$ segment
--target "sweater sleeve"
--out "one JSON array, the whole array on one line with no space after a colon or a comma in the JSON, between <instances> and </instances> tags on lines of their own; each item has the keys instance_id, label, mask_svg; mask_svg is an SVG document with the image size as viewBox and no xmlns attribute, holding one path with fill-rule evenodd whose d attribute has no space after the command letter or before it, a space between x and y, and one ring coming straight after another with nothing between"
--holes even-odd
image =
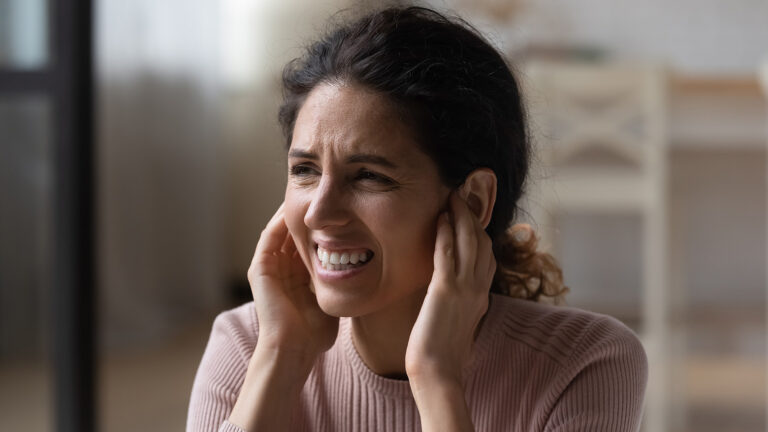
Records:
<instances>
[{"instance_id":1,"label":"sweater sleeve","mask_svg":"<svg viewBox=\"0 0 768 432\"><path fill-rule=\"evenodd\" d=\"M240 428L227 421L236 401L245 376L249 360L255 346L256 334L256 323L251 317L253 305L249 303L233 310L222 313L215 319L210 337L194 380L191 394L186 427L186 432L245 432Z\"/></svg>"},{"instance_id":2,"label":"sweater sleeve","mask_svg":"<svg viewBox=\"0 0 768 432\"><path fill-rule=\"evenodd\" d=\"M544 430L548 432L594 431L629 432L638 430L643 410L643 402L648 372L647 359L643 346L634 333L618 320L607 316L594 322L577 343L578 348L563 377L564 389L551 410Z\"/></svg>"}]
</instances>

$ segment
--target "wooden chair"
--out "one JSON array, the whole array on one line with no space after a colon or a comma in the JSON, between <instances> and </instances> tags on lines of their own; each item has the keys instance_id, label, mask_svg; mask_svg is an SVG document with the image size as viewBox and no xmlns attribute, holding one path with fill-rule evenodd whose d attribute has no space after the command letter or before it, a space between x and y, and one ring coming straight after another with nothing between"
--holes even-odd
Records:
<instances>
[{"instance_id":1,"label":"wooden chair","mask_svg":"<svg viewBox=\"0 0 768 432\"><path fill-rule=\"evenodd\" d=\"M639 335L645 347L649 363L649 373L643 430L653 432L666 430L668 398L668 299L669 281L667 231L667 95L665 70L652 64L547 62L540 61L527 64L522 77L537 158L532 184L524 207L533 218L544 245L556 245L558 240L555 216L567 212L637 213L643 221L640 326Z\"/></svg>"}]
</instances>

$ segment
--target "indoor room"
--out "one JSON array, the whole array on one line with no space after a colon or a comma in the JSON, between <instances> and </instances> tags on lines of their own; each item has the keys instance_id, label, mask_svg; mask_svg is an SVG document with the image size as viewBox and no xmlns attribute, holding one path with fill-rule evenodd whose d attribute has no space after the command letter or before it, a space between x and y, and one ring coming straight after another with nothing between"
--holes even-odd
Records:
<instances>
[{"instance_id":1,"label":"indoor room","mask_svg":"<svg viewBox=\"0 0 768 432\"><path fill-rule=\"evenodd\" d=\"M0 431L149 431L190 430L190 397L217 315L254 300L248 274L261 234L291 189L285 135L277 116L284 96L282 68L328 29L384 6L376 1L312 0L0 0ZM514 222L529 225L538 238L538 249L554 257L568 291L555 307L580 309L612 317L638 337L648 362L639 430L646 432L754 432L767 430L768 190L768 2L757 0L610 1L606 0L432 0L417 4L468 21L503 57L519 84L531 161Z\"/></svg>"}]
</instances>

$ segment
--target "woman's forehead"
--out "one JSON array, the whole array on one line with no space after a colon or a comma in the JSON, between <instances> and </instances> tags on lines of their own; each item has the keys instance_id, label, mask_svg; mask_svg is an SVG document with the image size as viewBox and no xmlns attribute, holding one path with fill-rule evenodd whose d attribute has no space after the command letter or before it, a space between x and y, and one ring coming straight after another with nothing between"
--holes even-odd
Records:
<instances>
[{"instance_id":1,"label":"woman's forehead","mask_svg":"<svg viewBox=\"0 0 768 432\"><path fill-rule=\"evenodd\" d=\"M292 155L307 154L337 156L346 158L356 155L373 155L406 165L415 158L426 157L419 148L409 127L401 121L389 101L379 94L352 86L332 84L322 84L311 92L298 114L294 129L291 151Z\"/></svg>"}]
</instances>

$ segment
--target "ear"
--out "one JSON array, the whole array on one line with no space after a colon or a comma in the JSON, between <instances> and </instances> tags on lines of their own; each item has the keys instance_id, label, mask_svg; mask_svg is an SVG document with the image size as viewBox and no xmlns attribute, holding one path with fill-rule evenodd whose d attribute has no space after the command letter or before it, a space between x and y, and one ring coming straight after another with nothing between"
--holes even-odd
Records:
<instances>
[{"instance_id":1,"label":"ear","mask_svg":"<svg viewBox=\"0 0 768 432\"><path fill-rule=\"evenodd\" d=\"M490 221L496 197L497 187L497 179L495 174L490 168L478 168L471 172L467 177L459 189L460 196L466 201L471 211L475 214L483 228L487 227Z\"/></svg>"}]
</instances>

